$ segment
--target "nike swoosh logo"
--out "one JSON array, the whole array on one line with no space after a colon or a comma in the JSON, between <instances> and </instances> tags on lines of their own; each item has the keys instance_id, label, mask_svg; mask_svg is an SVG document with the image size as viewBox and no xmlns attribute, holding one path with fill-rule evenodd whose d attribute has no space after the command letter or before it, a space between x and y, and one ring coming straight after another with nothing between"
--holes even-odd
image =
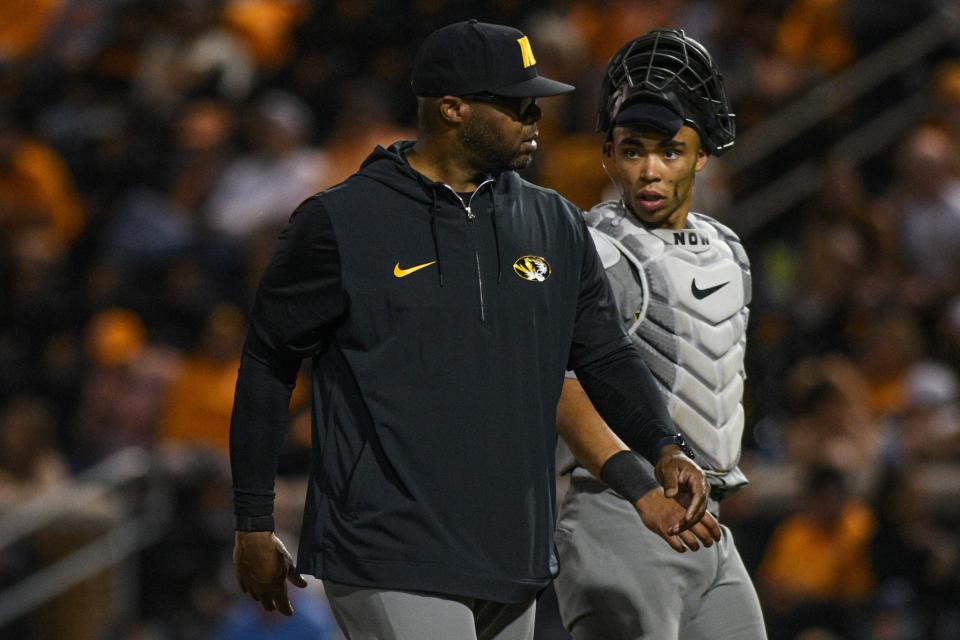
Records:
<instances>
[{"instance_id":1,"label":"nike swoosh logo","mask_svg":"<svg viewBox=\"0 0 960 640\"><path fill-rule=\"evenodd\" d=\"M432 265L437 261L435 260L408 268L401 268L399 262L396 263L394 268L393 273L396 278L402 278L422 269Z\"/></svg>"},{"instance_id":2,"label":"nike swoosh logo","mask_svg":"<svg viewBox=\"0 0 960 640\"><path fill-rule=\"evenodd\" d=\"M728 281L715 286L702 289L697 287L695 277L691 283L691 292L696 299L701 300L709 296L730 283Z\"/></svg>"}]
</instances>

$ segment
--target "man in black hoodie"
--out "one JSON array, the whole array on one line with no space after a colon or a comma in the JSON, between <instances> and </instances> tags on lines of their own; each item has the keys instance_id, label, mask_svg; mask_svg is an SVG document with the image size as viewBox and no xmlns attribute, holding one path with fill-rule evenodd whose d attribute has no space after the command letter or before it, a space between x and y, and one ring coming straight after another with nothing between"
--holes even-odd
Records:
<instances>
[{"instance_id":1,"label":"man in black hoodie","mask_svg":"<svg viewBox=\"0 0 960 640\"><path fill-rule=\"evenodd\" d=\"M488 638L518 640L532 637L535 596L557 572L553 543L555 411L566 371L570 367L617 436L605 427L571 430L562 434L583 464L629 498L644 489L640 463L628 446L655 464L658 480L688 508L680 522L663 526L673 535L701 520L708 490L702 470L686 455L653 378L622 329L603 270L578 209L555 192L524 182L514 171L527 165L538 144L536 99L574 89L538 75L530 41L516 29L471 21L436 30L421 46L412 75L419 108L419 139L376 149L352 178L305 201L294 213L258 289L238 381L231 432L231 453L237 522L235 561L240 585L267 609L292 614L285 581L304 587L301 571L321 578L340 626L350 638ZM294 379L302 357L312 359L314 456L296 567L273 532L273 479Z\"/></svg>"}]
</instances>

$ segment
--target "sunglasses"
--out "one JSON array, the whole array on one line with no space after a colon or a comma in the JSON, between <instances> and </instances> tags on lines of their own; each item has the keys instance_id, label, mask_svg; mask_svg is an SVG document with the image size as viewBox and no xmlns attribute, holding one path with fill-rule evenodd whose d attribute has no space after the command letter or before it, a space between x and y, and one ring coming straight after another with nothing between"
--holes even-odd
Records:
<instances>
[{"instance_id":1,"label":"sunglasses","mask_svg":"<svg viewBox=\"0 0 960 640\"><path fill-rule=\"evenodd\" d=\"M524 123L529 123L536 122L541 117L541 111L536 102L538 98L534 97L513 98L501 96L497 96L492 94L470 94L459 96L462 99L487 103L506 111L516 116L517 120Z\"/></svg>"}]
</instances>

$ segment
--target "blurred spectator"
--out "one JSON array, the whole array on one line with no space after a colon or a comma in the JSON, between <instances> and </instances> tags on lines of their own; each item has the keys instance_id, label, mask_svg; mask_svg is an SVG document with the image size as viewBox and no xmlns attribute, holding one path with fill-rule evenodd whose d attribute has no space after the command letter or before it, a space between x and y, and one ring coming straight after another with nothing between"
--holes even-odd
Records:
<instances>
[{"instance_id":1,"label":"blurred spectator","mask_svg":"<svg viewBox=\"0 0 960 640\"><path fill-rule=\"evenodd\" d=\"M299 99L285 92L273 91L260 98L255 105L249 134L251 150L228 165L212 191L209 204L209 225L219 233L240 238L248 236L263 226L279 228L300 202L317 192L326 182L326 157L306 144L312 127L309 111Z\"/></svg>"},{"instance_id":2,"label":"blurred spectator","mask_svg":"<svg viewBox=\"0 0 960 640\"><path fill-rule=\"evenodd\" d=\"M573 2L569 10L573 22L580 31L598 67L602 68L622 44L653 28L662 28L668 25L676 25L681 10L686 3L678 0L667 0L659 2L633 2L629 0L611 0L610 2L600 3L588 1Z\"/></svg>"},{"instance_id":3,"label":"blurred spectator","mask_svg":"<svg viewBox=\"0 0 960 640\"><path fill-rule=\"evenodd\" d=\"M783 404L785 371L802 359L845 349L847 318L853 306L885 300L896 286L897 254L887 247L893 246L889 227L875 217L860 172L844 156L833 156L826 161L823 186L794 224L793 234L757 245L751 256L755 266L755 327L748 356L756 372L747 390L759 410L776 412Z\"/></svg>"},{"instance_id":4,"label":"blurred spectator","mask_svg":"<svg viewBox=\"0 0 960 640\"><path fill-rule=\"evenodd\" d=\"M167 395L159 422L158 442L167 446L208 448L225 455L229 452L229 429L233 398L240 361L239 356L245 333L245 320L240 310L228 305L219 305L210 312L204 333L197 348L183 359L168 387Z\"/></svg>"},{"instance_id":5,"label":"blurred spectator","mask_svg":"<svg viewBox=\"0 0 960 640\"><path fill-rule=\"evenodd\" d=\"M879 430L869 410L867 388L862 375L851 361L836 354L819 358L810 358L800 361L789 371L786 383L785 396L792 413L785 427L786 460L808 466L824 462L846 469L858 483L865 483L873 470L879 453Z\"/></svg>"},{"instance_id":6,"label":"blurred spectator","mask_svg":"<svg viewBox=\"0 0 960 640\"><path fill-rule=\"evenodd\" d=\"M859 308L849 317L846 339L853 357L866 384L868 409L877 420L894 415L904 410L908 401L907 375L912 365L923 357L925 348L918 320L904 308L888 305L882 308Z\"/></svg>"},{"instance_id":7,"label":"blurred spectator","mask_svg":"<svg viewBox=\"0 0 960 640\"><path fill-rule=\"evenodd\" d=\"M735 74L727 84L731 99L737 110L737 126L741 131L760 121L807 85L814 76L808 64L789 60L778 49L778 35L781 28L781 2L770 2L766 0L738 0L719 4L719 16L716 36L721 47L716 51L722 67L743 69L743 73Z\"/></svg>"},{"instance_id":8,"label":"blurred spectator","mask_svg":"<svg viewBox=\"0 0 960 640\"><path fill-rule=\"evenodd\" d=\"M10 401L0 409L0 511L5 510L36 494L52 489L69 477L69 471L55 438L55 423L49 411L40 399L24 397Z\"/></svg>"},{"instance_id":9,"label":"blurred spectator","mask_svg":"<svg viewBox=\"0 0 960 640\"><path fill-rule=\"evenodd\" d=\"M846 638L854 638L860 606L864 605L872 593L873 579L869 555L869 542L874 532L875 518L867 506L850 497L843 472L834 467L819 465L809 470L803 492L801 510L778 525L764 554L758 577L772 638L792 638L807 627L826 627Z\"/></svg>"},{"instance_id":10,"label":"blurred spectator","mask_svg":"<svg viewBox=\"0 0 960 640\"><path fill-rule=\"evenodd\" d=\"M774 303L788 315L791 333L784 347L796 354L817 353L838 347L844 340L845 323L852 307L862 304L874 305L887 298L895 284L889 277L896 274L897 256L892 225L875 215L860 173L850 161L842 156L833 156L825 162L824 181L820 191L803 212L799 246L775 244L764 252L788 250L793 268L787 273L761 274L766 288L776 290ZM781 283L773 279L784 275L788 278Z\"/></svg>"},{"instance_id":11,"label":"blurred spectator","mask_svg":"<svg viewBox=\"0 0 960 640\"><path fill-rule=\"evenodd\" d=\"M903 464L914 464L922 461L945 460L960 461L960 383L956 372L943 364L933 361L924 361L910 367L905 378L906 406L893 422L896 430L887 446L892 450L888 454L891 462Z\"/></svg>"},{"instance_id":12,"label":"blurred spectator","mask_svg":"<svg viewBox=\"0 0 960 640\"><path fill-rule=\"evenodd\" d=\"M190 212L196 212L203 208L216 181L235 153L234 142L236 127L234 114L227 104L220 100L199 98L188 103L179 116L176 128L176 155L173 170L174 180L171 191L172 200L178 208Z\"/></svg>"},{"instance_id":13,"label":"blurred spectator","mask_svg":"<svg viewBox=\"0 0 960 640\"><path fill-rule=\"evenodd\" d=\"M196 221L191 212L178 206L169 194L143 185L129 190L120 202L113 220L103 238L103 257L112 265L129 269L160 266L170 262L194 247L196 239Z\"/></svg>"},{"instance_id":14,"label":"blurred spectator","mask_svg":"<svg viewBox=\"0 0 960 640\"><path fill-rule=\"evenodd\" d=\"M0 14L0 70L14 61L21 61L35 51L51 24L56 18L63 5L66 4L65 0L5 0L3 10Z\"/></svg>"},{"instance_id":15,"label":"blurred spectator","mask_svg":"<svg viewBox=\"0 0 960 640\"><path fill-rule=\"evenodd\" d=\"M76 423L76 465L85 466L127 446L150 447L154 441L157 417L177 360L176 353L151 343L145 324L135 312L121 308L110 308L99 312L89 320L86 332L86 348L89 360L89 372L84 383Z\"/></svg>"},{"instance_id":16,"label":"blurred spectator","mask_svg":"<svg viewBox=\"0 0 960 640\"><path fill-rule=\"evenodd\" d=\"M124 147L130 143L131 115L122 97L107 93L102 85L103 80L84 74L65 76L58 85L60 95L46 102L36 113L35 126L37 133L54 146L62 155L82 192L84 185L98 185L98 194L87 199L92 214L96 215L95 207L113 194L113 188L121 185L101 184L109 179L119 182L125 171L133 167L116 167L115 156L123 153Z\"/></svg>"},{"instance_id":17,"label":"blurred spectator","mask_svg":"<svg viewBox=\"0 0 960 640\"><path fill-rule=\"evenodd\" d=\"M825 208L822 215L809 216L803 231L800 252L796 259L799 266L793 294L789 299L791 325L794 333L791 337L797 341L791 348L798 352L820 351L836 342L840 337L845 313L859 291L860 279L866 274L868 247L858 229L833 208ZM850 186L843 186L843 190L849 192Z\"/></svg>"},{"instance_id":18,"label":"blurred spectator","mask_svg":"<svg viewBox=\"0 0 960 640\"><path fill-rule=\"evenodd\" d=\"M830 156L824 164L824 181L817 196L805 212L799 288L797 292L801 305L820 307L829 316L827 309L846 311L853 305L875 306L886 300L895 290L898 264L897 237L893 223L877 213L867 190L862 173L846 156Z\"/></svg>"},{"instance_id":19,"label":"blurred spectator","mask_svg":"<svg viewBox=\"0 0 960 640\"><path fill-rule=\"evenodd\" d=\"M397 127L388 108L378 97L382 94L383 89L375 84L354 81L344 88L344 97L333 128L334 132L325 145L328 170L320 186L324 188L340 183L359 169L369 150L377 145L387 146L397 140L415 138L413 130Z\"/></svg>"},{"instance_id":20,"label":"blurred spectator","mask_svg":"<svg viewBox=\"0 0 960 640\"><path fill-rule=\"evenodd\" d=\"M308 15L311 9L310 4L307 0L229 0L224 8L224 22L242 37L248 50L261 68L276 69L287 63L293 52L293 31Z\"/></svg>"},{"instance_id":21,"label":"blurred spectator","mask_svg":"<svg viewBox=\"0 0 960 640\"><path fill-rule=\"evenodd\" d=\"M66 410L70 402L70 387L78 371L75 342L70 335L71 318L81 298L73 289L68 264L51 244L49 233L43 227L27 225L7 234L0 234L0 281L3 291L0 307L0 386L8 393L49 394Z\"/></svg>"},{"instance_id":22,"label":"blurred spectator","mask_svg":"<svg viewBox=\"0 0 960 640\"><path fill-rule=\"evenodd\" d=\"M212 99L197 99L186 104L176 121L174 146L170 154L169 167L158 167L149 183L143 182L128 191L121 200L103 236L102 257L107 261L126 270L158 267L171 263L198 246L202 229L200 212L207 203L214 185L231 159L232 145L235 127L233 114L223 102Z\"/></svg>"},{"instance_id":23,"label":"blurred spectator","mask_svg":"<svg viewBox=\"0 0 960 640\"><path fill-rule=\"evenodd\" d=\"M0 405L0 520L10 516L6 513L30 499L55 489L70 477L68 468L55 437L53 415L40 398L21 396ZM32 540L20 540L9 546L0 548L0 591L30 575L41 559ZM26 617L7 625L0 625L0 637L30 637L34 629L33 621Z\"/></svg>"},{"instance_id":24,"label":"blurred spectator","mask_svg":"<svg viewBox=\"0 0 960 640\"><path fill-rule=\"evenodd\" d=\"M61 255L69 248L82 229L85 215L81 201L63 161L54 150L41 141L30 138L14 121L9 113L0 112L0 233L10 234L26 226L33 226L43 231L43 240L55 254Z\"/></svg>"},{"instance_id":25,"label":"blurred spectator","mask_svg":"<svg viewBox=\"0 0 960 640\"><path fill-rule=\"evenodd\" d=\"M933 89L935 102L934 123L945 130L953 142L955 157L960 157L960 59L949 59L938 66L935 72L933 80ZM960 170L960 161L955 168Z\"/></svg>"},{"instance_id":26,"label":"blurred spectator","mask_svg":"<svg viewBox=\"0 0 960 640\"><path fill-rule=\"evenodd\" d=\"M957 616L960 599L960 539L954 531L940 523L918 484L916 466L889 467L884 470L876 489L877 532L871 544L872 565L877 582L877 608L879 612L873 632L881 637L904 638L924 637L937 639L954 636L941 634L950 615ZM892 628L900 633L896 635L880 634L880 630Z\"/></svg>"},{"instance_id":27,"label":"blurred spectator","mask_svg":"<svg viewBox=\"0 0 960 640\"><path fill-rule=\"evenodd\" d=\"M101 0L94 2L78 2L74 0L59 2L60 9L56 18L45 35L42 49L37 52L41 54L36 61L48 71L61 72L66 74L81 73L100 62L100 56L117 35L115 22L120 5L127 3L113 0Z\"/></svg>"},{"instance_id":28,"label":"blurred spectator","mask_svg":"<svg viewBox=\"0 0 960 640\"><path fill-rule=\"evenodd\" d=\"M788 5L783 16L778 35L778 50L788 60L797 65L808 65L827 73L833 73L850 64L853 60L856 52L853 42L845 24L844 15L846 0L792 0Z\"/></svg>"},{"instance_id":29,"label":"blurred spectator","mask_svg":"<svg viewBox=\"0 0 960 640\"><path fill-rule=\"evenodd\" d=\"M154 112L163 115L170 114L184 99L206 90L235 104L251 94L256 77L256 65L242 39L225 27L220 17L224 0L173 0L163 3L162 23L141 49L140 65L135 80L135 93L142 104Z\"/></svg>"},{"instance_id":30,"label":"blurred spectator","mask_svg":"<svg viewBox=\"0 0 960 640\"><path fill-rule=\"evenodd\" d=\"M66 461L54 434L54 420L48 407L38 398L22 397L13 400L0 409L0 514L59 488L70 478ZM12 547L0 548L0 586L19 584L40 567L49 566L102 535L110 519L109 501L99 501L74 514L67 514L41 527L28 529L29 535L18 540ZM104 629L114 609L105 594L109 578L103 571L78 583L46 604L42 611L29 616L22 625L0 630L2 637L67 637L67 633L79 638L92 637ZM77 615L85 606L92 609L84 615Z\"/></svg>"},{"instance_id":31,"label":"blurred spectator","mask_svg":"<svg viewBox=\"0 0 960 640\"><path fill-rule=\"evenodd\" d=\"M888 207L893 219L897 219L908 278L904 283L903 292L908 300L921 309L937 304L950 292L957 291L960 280L960 256L955 249L960 241L960 175L957 168L960 160L950 139L942 129L931 126L922 126L909 135L897 153L897 178L883 206Z\"/></svg>"}]
</instances>

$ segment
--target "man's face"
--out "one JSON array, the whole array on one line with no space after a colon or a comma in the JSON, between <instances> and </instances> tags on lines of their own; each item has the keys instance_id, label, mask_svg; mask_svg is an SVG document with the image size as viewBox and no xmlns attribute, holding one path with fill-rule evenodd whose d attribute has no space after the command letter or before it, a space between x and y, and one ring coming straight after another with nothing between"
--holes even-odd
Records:
<instances>
[{"instance_id":1,"label":"man's face","mask_svg":"<svg viewBox=\"0 0 960 640\"><path fill-rule=\"evenodd\" d=\"M538 146L538 131L537 122L540 117L540 110L532 99L498 99L494 101L465 98L469 108L469 114L458 131L459 141L479 173L493 174L508 170L519 170L529 165Z\"/></svg>"},{"instance_id":2,"label":"man's face","mask_svg":"<svg viewBox=\"0 0 960 640\"><path fill-rule=\"evenodd\" d=\"M611 139L604 147L605 165L610 176L621 193L625 204L641 222L657 227L682 228L690 208L695 175L707 162L708 156L701 146L699 135L693 128L684 125L673 137L654 130L615 126Z\"/></svg>"}]
</instances>

